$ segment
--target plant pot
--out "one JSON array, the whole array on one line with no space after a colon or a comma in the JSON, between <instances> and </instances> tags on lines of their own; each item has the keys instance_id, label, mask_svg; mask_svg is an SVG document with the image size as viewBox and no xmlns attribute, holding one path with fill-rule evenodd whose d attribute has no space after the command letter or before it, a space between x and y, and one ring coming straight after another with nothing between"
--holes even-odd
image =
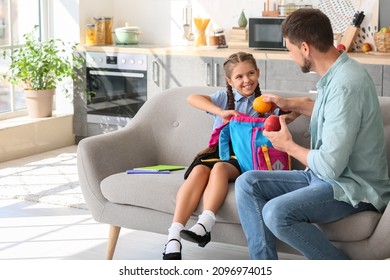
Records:
<instances>
[{"instance_id":1,"label":"plant pot","mask_svg":"<svg viewBox=\"0 0 390 280\"><path fill-rule=\"evenodd\" d=\"M24 90L24 94L25 96L28 113L31 118L38 118L51 117L53 109L53 99L55 92L55 88L50 90Z\"/></svg>"}]
</instances>

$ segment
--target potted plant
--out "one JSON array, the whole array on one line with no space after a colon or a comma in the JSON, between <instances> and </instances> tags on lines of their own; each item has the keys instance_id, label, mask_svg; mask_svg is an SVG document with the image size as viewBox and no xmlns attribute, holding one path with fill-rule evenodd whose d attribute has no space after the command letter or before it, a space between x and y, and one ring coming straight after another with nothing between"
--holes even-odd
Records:
<instances>
[{"instance_id":1,"label":"potted plant","mask_svg":"<svg viewBox=\"0 0 390 280\"><path fill-rule=\"evenodd\" d=\"M51 39L47 41L40 41L38 34L38 26L35 26L32 32L23 35L25 42L25 46L14 49L10 55L10 63L7 77L11 83L23 87L26 100L26 104L30 117L51 117L53 108L53 97L57 87L58 82L62 81L66 78L71 78L76 81L77 70L83 66L84 59L79 54L75 52L75 44L66 43L59 39ZM2 56L6 58L8 52L4 51ZM65 89L65 93L68 93L68 89Z\"/></svg>"}]
</instances>

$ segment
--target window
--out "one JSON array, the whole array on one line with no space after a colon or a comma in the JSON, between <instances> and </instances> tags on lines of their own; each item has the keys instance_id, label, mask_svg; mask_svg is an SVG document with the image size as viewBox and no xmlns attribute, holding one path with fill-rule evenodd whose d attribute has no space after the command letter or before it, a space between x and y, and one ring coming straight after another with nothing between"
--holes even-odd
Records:
<instances>
[{"instance_id":1,"label":"window","mask_svg":"<svg viewBox=\"0 0 390 280\"><path fill-rule=\"evenodd\" d=\"M12 51L13 49L23 45L23 35L31 31L32 31L33 26L38 25L43 28L41 23L46 21L41 11L45 9L41 8L46 5L46 0L0 0L0 50L2 54L4 50ZM0 72L2 77L0 80L0 119L25 114L25 103L22 88L12 85L4 79L4 75L6 72L8 67L8 63L1 54L0 61Z\"/></svg>"}]
</instances>

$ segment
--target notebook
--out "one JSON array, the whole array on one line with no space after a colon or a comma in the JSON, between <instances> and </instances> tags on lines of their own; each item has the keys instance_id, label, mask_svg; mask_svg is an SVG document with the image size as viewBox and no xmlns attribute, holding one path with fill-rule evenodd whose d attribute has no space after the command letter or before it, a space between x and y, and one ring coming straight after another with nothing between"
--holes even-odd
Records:
<instances>
[{"instance_id":1,"label":"notebook","mask_svg":"<svg viewBox=\"0 0 390 280\"><path fill-rule=\"evenodd\" d=\"M184 166L172 165L168 165L160 164L162 165L147 166L134 168L134 170L147 170L164 171L168 171L181 170L187 168Z\"/></svg>"}]
</instances>

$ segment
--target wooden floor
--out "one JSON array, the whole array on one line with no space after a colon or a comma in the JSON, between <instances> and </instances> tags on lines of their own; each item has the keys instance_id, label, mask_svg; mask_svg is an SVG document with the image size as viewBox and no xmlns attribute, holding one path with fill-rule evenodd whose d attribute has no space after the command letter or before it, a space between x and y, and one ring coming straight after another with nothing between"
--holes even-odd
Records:
<instances>
[{"instance_id":1,"label":"wooden floor","mask_svg":"<svg viewBox=\"0 0 390 280\"><path fill-rule=\"evenodd\" d=\"M81 260L101 260L106 259L106 248L109 226L95 222L88 210L7 198L0 198L0 260L64 259ZM157 234L126 229L122 229L114 256L115 260L161 260L166 240L166 235ZM183 259L197 259L201 260L214 259L248 259L247 247L245 247L214 243L209 243L205 248L201 248L194 244L183 240ZM42 174L30 175L28 180L51 180L48 184L58 188L57 184L64 188L64 181L74 182L76 168L67 167L62 168L58 174L52 174L44 176ZM56 165L56 150L38 155L34 155L34 162L50 162ZM27 165L32 157L1 163L2 168L16 168ZM3 183L20 187L20 178L16 175L2 180ZM57 153L76 153L76 146L71 146L65 149L60 149Z\"/></svg>"},{"instance_id":2,"label":"wooden floor","mask_svg":"<svg viewBox=\"0 0 390 280\"><path fill-rule=\"evenodd\" d=\"M48 204L38 203L20 200L0 200L0 260L66 259L77 260L98 260L105 259L107 239L109 229L108 225L98 223L94 221L88 210L79 209ZM161 259L166 239L164 235L126 229L122 229L119 238L114 258L118 260L157 260ZM248 258L246 247L234 246L217 243L209 243L205 248L201 248L192 243L183 241L183 259L198 259L202 260L213 259L239 259L244 260Z\"/></svg>"},{"instance_id":3,"label":"wooden floor","mask_svg":"<svg viewBox=\"0 0 390 280\"><path fill-rule=\"evenodd\" d=\"M109 230L109 225L96 223L88 210L45 203L41 203L16 199L9 199L9 196L0 196L0 260L30 260L53 259L86 260L106 260L106 249ZM165 235L122 228L113 260L161 260L167 236ZM41 174L38 168L28 172L28 178L21 179L23 172L2 172L4 177L10 173L21 174L17 176L9 176L3 179L3 183L20 187L20 182L28 180L33 184L33 180L43 180L53 188L61 189L63 193L68 193L63 189L65 185L71 188L75 186L74 181L78 179L76 161L67 161L66 168L53 168L49 171L50 176ZM204 248L183 240L183 248L182 255L184 260L248 260L248 251L246 247L211 242ZM33 156L33 161L44 163L50 162L51 166L62 163L58 156L65 152L75 154L78 147L74 145ZM1 168L10 170L15 168L19 171L22 166L28 166L32 160L32 156L20 159L2 163ZM280 259L295 259L296 256L282 254ZM37 172L35 177L31 172ZM71 185L63 182L73 182Z\"/></svg>"}]
</instances>

